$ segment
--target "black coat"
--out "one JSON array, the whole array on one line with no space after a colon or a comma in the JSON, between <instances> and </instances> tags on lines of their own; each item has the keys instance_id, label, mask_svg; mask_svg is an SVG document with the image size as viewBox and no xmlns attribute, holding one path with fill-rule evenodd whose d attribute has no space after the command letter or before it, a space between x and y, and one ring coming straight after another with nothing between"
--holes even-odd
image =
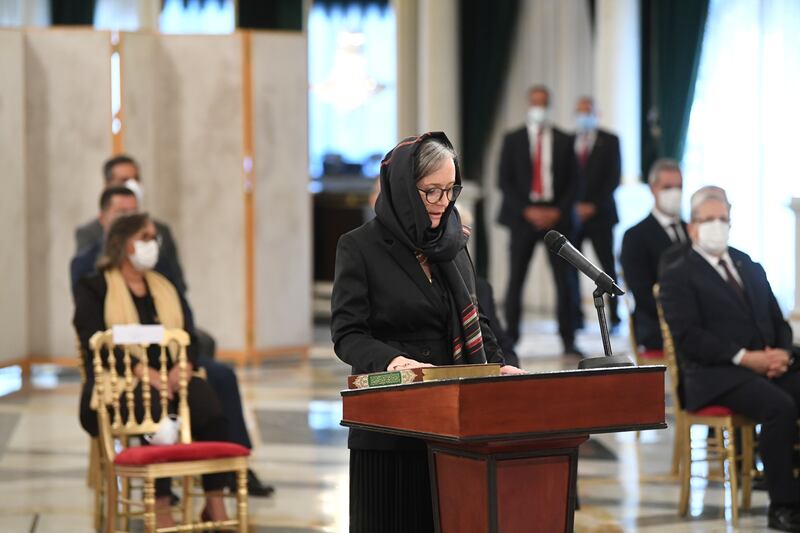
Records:
<instances>
[{"instance_id":1,"label":"black coat","mask_svg":"<svg viewBox=\"0 0 800 533\"><path fill-rule=\"evenodd\" d=\"M792 330L784 318L762 267L743 252L729 247L729 254L742 280L748 302L744 302L709 263L693 250L676 259L662 273L660 294L666 320L673 336L681 368L686 408L693 410L712 403L715 398L747 380L764 378L744 367L733 365L732 359L740 349L759 350L770 347L792 351Z\"/></svg>"},{"instance_id":2,"label":"black coat","mask_svg":"<svg viewBox=\"0 0 800 533\"><path fill-rule=\"evenodd\" d=\"M619 186L621 177L621 163L620 144L617 136L604 130L597 130L594 144L588 157L585 169L580 169L578 202L587 202L593 204L597 210L594 216L587 220L583 225L614 225L619 221L614 196L615 189ZM573 136L571 141L574 147L575 136Z\"/></svg>"},{"instance_id":3,"label":"black coat","mask_svg":"<svg viewBox=\"0 0 800 533\"><path fill-rule=\"evenodd\" d=\"M661 349L662 341L654 297L652 293L653 287L658 282L659 263L663 253L673 245L673 241L654 216L651 214L640 222L626 231L622 242L620 259L627 288L633 295L635 302L634 323L637 342L649 349ZM685 233L687 227L681 222Z\"/></svg>"},{"instance_id":4,"label":"black coat","mask_svg":"<svg viewBox=\"0 0 800 533\"><path fill-rule=\"evenodd\" d=\"M453 364L452 349L452 334L449 330L449 309L446 301L427 278L413 253L395 238L376 218L343 236L338 241L332 303L332 338L337 356L352 367L353 374L385 371L392 359L400 355L436 365ZM349 443L351 449L425 449L422 441L351 429ZM481 329L488 362L503 363L502 353L485 318L481 313ZM474 271L465 248L454 260L471 293L475 294Z\"/></svg>"},{"instance_id":5,"label":"black coat","mask_svg":"<svg viewBox=\"0 0 800 533\"><path fill-rule=\"evenodd\" d=\"M497 219L500 224L511 227L522 221L524 208L533 204L530 200L532 169L531 153L527 127L523 127L509 133L504 137L499 164L499 186L503 194L502 205ZM574 152L574 142L571 136L553 127L552 131L552 145L551 164L553 179L553 201L547 204L558 207L563 214L557 226L563 230L572 226L573 208L578 192L578 173L577 162Z\"/></svg>"},{"instance_id":6,"label":"black coat","mask_svg":"<svg viewBox=\"0 0 800 533\"><path fill-rule=\"evenodd\" d=\"M94 333L108 329L105 321L105 301L107 293L107 284L103 273L96 272L80 279L73 289L74 293L75 307L73 319L73 325L80 341L86 380L82 387L80 405L80 417L82 425L91 435L97 435L97 422L95 413L90 409L90 402L94 380L93 354L89 347L89 340ZM182 293L179 292L184 319L184 329L189 333L191 340L187 352L187 357L194 366L198 367L197 346L191 310ZM152 346L149 355L149 363L152 368L159 369L159 350ZM155 320L148 316L139 316L143 324L156 324ZM116 364L121 365L123 361L118 356ZM103 362L106 363L106 353L102 352ZM122 365L117 367L118 372L124 372Z\"/></svg>"}]
</instances>

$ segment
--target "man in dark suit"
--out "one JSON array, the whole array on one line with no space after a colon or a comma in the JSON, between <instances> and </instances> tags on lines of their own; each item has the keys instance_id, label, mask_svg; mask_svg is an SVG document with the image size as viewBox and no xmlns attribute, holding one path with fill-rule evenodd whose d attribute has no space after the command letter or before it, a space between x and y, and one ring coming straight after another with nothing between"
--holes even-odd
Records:
<instances>
[{"instance_id":1,"label":"man in dark suit","mask_svg":"<svg viewBox=\"0 0 800 533\"><path fill-rule=\"evenodd\" d=\"M792 332L778 305L763 268L746 254L727 245L730 225L730 207L725 196L709 188L703 188L693 195L691 221L688 230L692 245L665 267L660 279L661 297L665 318L673 335L680 365L686 409L695 410L712 404L724 406L761 424L759 444L770 500L769 527L784 531L800 531L800 486L793 474L793 448L798 436L798 407L800 403L800 375L792 361Z\"/></svg>"},{"instance_id":2,"label":"man in dark suit","mask_svg":"<svg viewBox=\"0 0 800 533\"><path fill-rule=\"evenodd\" d=\"M142 205L143 192L140 183L139 165L134 159L126 155L118 155L107 160L103 166L103 172L105 188L116 187L126 187L133 191L139 206ZM177 248L170 229L168 225L161 221L153 219L158 233L161 266L161 270L170 279L179 291L183 292L187 289L182 270L179 263ZM99 216L78 227L75 232L76 244L76 252L79 253L87 248L94 246L103 239L104 231Z\"/></svg>"},{"instance_id":3,"label":"man in dark suit","mask_svg":"<svg viewBox=\"0 0 800 533\"><path fill-rule=\"evenodd\" d=\"M682 193L682 176L678 163L670 159L659 159L653 164L648 177L649 186L655 199L655 205L650 215L626 231L622 243L620 260L628 290L633 294L635 309L633 315L636 342L646 350L662 350L662 341L653 292L653 287L657 281L661 256L666 250L677 243L689 243L685 224L680 217L680 212Z\"/></svg>"},{"instance_id":4,"label":"man in dark suit","mask_svg":"<svg viewBox=\"0 0 800 533\"><path fill-rule=\"evenodd\" d=\"M573 141L580 174L578 199L575 208L578 221L578 228L575 234L574 245L580 249L585 239L589 239L604 271L616 281L616 272L613 248L613 227L619 221L613 193L620 183L621 173L621 159L619 138L615 135L597 127L597 119L592 98L584 96L577 101L576 112L577 130ZM617 310L617 298L610 298L610 321L613 329L621 322ZM572 275L576 278L574 283L577 289L577 313L581 316L579 286L577 280L577 272L573 268Z\"/></svg>"},{"instance_id":5,"label":"man in dark suit","mask_svg":"<svg viewBox=\"0 0 800 533\"><path fill-rule=\"evenodd\" d=\"M545 86L534 86L528 91L529 107L526 125L507 134L504 139L499 164L499 187L504 195L498 221L510 229L510 273L505 302L505 312L509 337L516 343L519 337L522 308L522 292L530 261L536 245L549 230L553 229L570 236L574 226L572 219L578 183L578 173L572 138L552 125L548 120L549 92ZM553 254L548 254L557 290L557 311L559 330L565 353L580 354L574 344L575 328L575 278L568 273L568 263Z\"/></svg>"}]
</instances>

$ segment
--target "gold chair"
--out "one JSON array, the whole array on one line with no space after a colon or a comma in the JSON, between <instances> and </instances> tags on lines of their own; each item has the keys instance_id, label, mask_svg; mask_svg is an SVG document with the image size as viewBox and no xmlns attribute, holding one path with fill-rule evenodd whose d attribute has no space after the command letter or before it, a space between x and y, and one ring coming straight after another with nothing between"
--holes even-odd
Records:
<instances>
[{"instance_id":1,"label":"gold chair","mask_svg":"<svg viewBox=\"0 0 800 533\"><path fill-rule=\"evenodd\" d=\"M736 414L726 407L710 405L696 411L685 411L681 405L678 393L679 371L674 342L659 299L659 286L655 285L654 289L660 326L662 331L663 343L673 396L678 408L675 412L676 422L675 441L680 445L680 485L679 516L687 516L693 456L691 430L693 426L706 426L709 430L713 429L713 436L705 440L705 459L699 459L695 462L706 462L719 461L719 472L712 473L710 467L707 479L729 484L729 491L733 524L737 526L739 517L738 490L741 475L742 500L741 509L749 510L751 503L752 481L752 473L754 465L754 446L753 437L755 426L754 422L745 417ZM741 436L741 449L738 449L735 436L737 430Z\"/></svg>"},{"instance_id":2,"label":"gold chair","mask_svg":"<svg viewBox=\"0 0 800 533\"><path fill-rule=\"evenodd\" d=\"M628 317L628 329L631 352L636 358L637 366L652 365L660 365L667 366L667 362L664 356L663 350L647 350L641 348L636 337L634 319L634 314L631 312ZM680 455L677 438L673 445L673 453L669 475L672 478L678 479L679 471ZM674 414L676 410L673 406L666 407L666 412ZM636 439L639 440L640 436L640 432L636 431Z\"/></svg>"},{"instance_id":3,"label":"gold chair","mask_svg":"<svg viewBox=\"0 0 800 533\"><path fill-rule=\"evenodd\" d=\"M103 468L98 437L90 437L90 442L88 458L87 481L87 486L94 491L93 504L94 502L94 527L96 531L100 530L102 524L103 514L103 502L105 489ZM87 376L83 351L81 345L80 340L76 335L76 352L78 357L81 386L85 384Z\"/></svg>"},{"instance_id":4,"label":"gold chair","mask_svg":"<svg viewBox=\"0 0 800 533\"><path fill-rule=\"evenodd\" d=\"M99 445L105 466L106 486L106 533L116 532L117 517L144 515L144 528L147 533L162 533L236 527L239 533L247 532L247 474L249 450L236 444L224 442L191 442L190 417L187 396L188 381L186 348L189 343L189 336L184 330L164 330L164 340L159 343L160 411L166 417L168 410L167 375L167 358L172 356L179 368L178 403L178 414L180 418L179 443L171 445L127 447L131 438L157 432L160 420L154 420L151 405L151 389L148 371L141 375L142 418L139 422L134 415L134 391L140 382L133 374L132 355L137 353L146 356L149 345L115 345L112 330L95 333L90 340L95 378L95 396L102 406L97 410L100 431ZM226 521L210 521L192 522L192 478L196 475L235 472L237 481L237 517ZM176 527L156 528L155 491L155 479L165 477L180 478L183 482L182 514L184 523ZM141 501L128 498L128 479L141 479L143 496ZM143 512L132 513L130 506L143 507ZM107 354L107 365L103 365L103 351ZM118 477L121 482L122 495L118 488ZM123 409L127 410L128 416L123 417ZM122 374L117 370L121 361Z\"/></svg>"}]
</instances>

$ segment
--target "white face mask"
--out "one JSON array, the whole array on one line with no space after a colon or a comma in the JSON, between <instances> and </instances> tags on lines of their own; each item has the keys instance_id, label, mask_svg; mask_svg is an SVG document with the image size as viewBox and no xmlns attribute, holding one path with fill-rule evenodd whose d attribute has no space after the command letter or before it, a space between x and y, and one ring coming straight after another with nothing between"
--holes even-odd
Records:
<instances>
[{"instance_id":1,"label":"white face mask","mask_svg":"<svg viewBox=\"0 0 800 533\"><path fill-rule=\"evenodd\" d=\"M698 224L698 240L697 244L702 250L711 255L720 256L724 253L728 246L730 224L721 220L712 220Z\"/></svg>"},{"instance_id":2,"label":"white face mask","mask_svg":"<svg viewBox=\"0 0 800 533\"><path fill-rule=\"evenodd\" d=\"M134 253L128 256L132 264L137 270L142 271L152 270L155 266L159 257L159 247L156 240L145 241L137 240L133 242L134 248Z\"/></svg>"},{"instance_id":3,"label":"white face mask","mask_svg":"<svg viewBox=\"0 0 800 533\"><path fill-rule=\"evenodd\" d=\"M680 215L682 196L682 190L678 188L668 188L659 191L656 198L656 204L659 210L665 214L674 217Z\"/></svg>"},{"instance_id":4,"label":"white face mask","mask_svg":"<svg viewBox=\"0 0 800 533\"><path fill-rule=\"evenodd\" d=\"M133 192L136 197L139 208L142 209L143 203L143 190L141 186L137 180L133 179L129 179L124 182L124 186Z\"/></svg>"},{"instance_id":5,"label":"white face mask","mask_svg":"<svg viewBox=\"0 0 800 533\"><path fill-rule=\"evenodd\" d=\"M547 120L548 113L547 108L540 106L534 106L528 108L527 115L527 122L530 124L540 125Z\"/></svg>"},{"instance_id":6,"label":"white face mask","mask_svg":"<svg viewBox=\"0 0 800 533\"><path fill-rule=\"evenodd\" d=\"M597 127L597 120L595 115L590 113L580 113L576 115L576 126L578 131L583 131L583 132L592 130Z\"/></svg>"}]
</instances>

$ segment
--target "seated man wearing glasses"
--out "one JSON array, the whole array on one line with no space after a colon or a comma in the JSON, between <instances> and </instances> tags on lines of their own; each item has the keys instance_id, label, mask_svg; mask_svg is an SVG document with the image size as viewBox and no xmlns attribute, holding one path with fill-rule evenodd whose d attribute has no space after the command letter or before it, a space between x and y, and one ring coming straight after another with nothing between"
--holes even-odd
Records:
<instances>
[{"instance_id":1,"label":"seated man wearing glasses","mask_svg":"<svg viewBox=\"0 0 800 533\"><path fill-rule=\"evenodd\" d=\"M800 531L800 486L793 474L793 447L798 437L798 407L800 403L800 375L793 361L792 332L779 307L763 268L746 254L727 245L730 222L730 205L723 190L715 187L703 187L692 196L691 221L687 229L692 243L665 266L660 278L662 303L666 320L673 335L680 365L686 409L693 411L709 405L723 406L760 424L762 428L759 443L770 498L769 527L783 531Z\"/></svg>"}]
</instances>

